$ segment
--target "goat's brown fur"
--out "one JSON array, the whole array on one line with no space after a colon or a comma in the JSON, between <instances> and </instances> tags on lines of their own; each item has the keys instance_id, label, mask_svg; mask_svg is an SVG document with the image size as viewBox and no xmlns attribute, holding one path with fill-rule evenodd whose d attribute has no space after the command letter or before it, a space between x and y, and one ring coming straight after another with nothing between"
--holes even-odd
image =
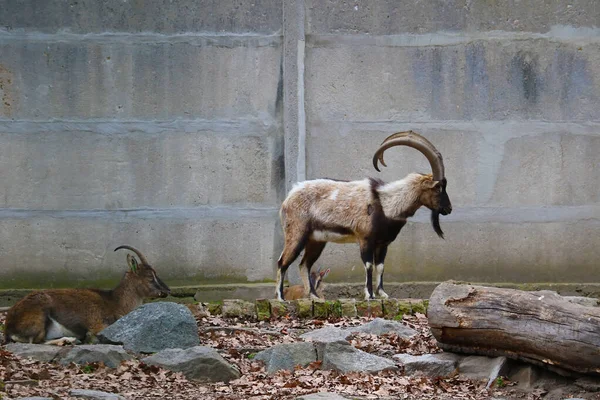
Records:
<instances>
[{"instance_id":1,"label":"goat's brown fur","mask_svg":"<svg viewBox=\"0 0 600 400\"><path fill-rule=\"evenodd\" d=\"M88 289L60 289L37 291L28 295L13 306L7 313L5 340L34 343L48 342L63 336L66 331L82 341L88 336L95 335L103 329L142 304L144 298L166 297L170 291L167 285L159 279L154 270L140 254L141 263L128 253L127 259L130 269L125 274L116 288L112 290ZM127 245L115 249L126 248L141 254Z\"/></svg>"},{"instance_id":2,"label":"goat's brown fur","mask_svg":"<svg viewBox=\"0 0 600 400\"><path fill-rule=\"evenodd\" d=\"M311 273L311 280L317 294L319 298L324 299L324 287L323 280L329 273L331 269L321 272L319 268L319 270ZM286 300L295 300L303 298L309 297L309 293L305 291L304 285L292 285L294 286L284 287L284 296Z\"/></svg>"}]
</instances>

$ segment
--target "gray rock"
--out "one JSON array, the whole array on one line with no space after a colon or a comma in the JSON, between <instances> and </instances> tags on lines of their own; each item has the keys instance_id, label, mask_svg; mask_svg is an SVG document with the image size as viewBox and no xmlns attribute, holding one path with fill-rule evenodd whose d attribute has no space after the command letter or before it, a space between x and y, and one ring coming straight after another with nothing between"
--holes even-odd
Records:
<instances>
[{"instance_id":1,"label":"gray rock","mask_svg":"<svg viewBox=\"0 0 600 400\"><path fill-rule=\"evenodd\" d=\"M239 371L225 360L213 348L201 346L198 346L186 349L169 349L163 350L156 354L142 359L146 364L155 365L177 372L181 372L185 375L187 379L199 382L227 382L240 377Z\"/></svg>"},{"instance_id":2,"label":"gray rock","mask_svg":"<svg viewBox=\"0 0 600 400\"><path fill-rule=\"evenodd\" d=\"M582 306L591 307L597 307L599 304L599 300L596 298L587 297L579 296L563 296L565 299L572 303L574 303Z\"/></svg>"},{"instance_id":3,"label":"gray rock","mask_svg":"<svg viewBox=\"0 0 600 400\"><path fill-rule=\"evenodd\" d=\"M575 381L575 385L579 386L587 391L594 392L599 392L600 390L600 378L584 377L576 380Z\"/></svg>"},{"instance_id":4,"label":"gray rock","mask_svg":"<svg viewBox=\"0 0 600 400\"><path fill-rule=\"evenodd\" d=\"M392 357L404 366L404 371L406 375L421 374L430 377L443 377L448 376L454 373L456 369L457 360L450 359L446 355L428 354L416 356L407 354L396 354Z\"/></svg>"},{"instance_id":5,"label":"gray rock","mask_svg":"<svg viewBox=\"0 0 600 400\"><path fill-rule=\"evenodd\" d=\"M458 369L460 375L466 378L474 380L487 380L487 387L489 387L499 375L504 375L503 370L506 370L507 364L507 358L505 357L468 356L464 358L459 362Z\"/></svg>"},{"instance_id":6,"label":"gray rock","mask_svg":"<svg viewBox=\"0 0 600 400\"><path fill-rule=\"evenodd\" d=\"M93 390L75 389L71 389L69 392L70 396L75 397L94 400L126 400L125 398L117 394Z\"/></svg>"},{"instance_id":7,"label":"gray rock","mask_svg":"<svg viewBox=\"0 0 600 400\"><path fill-rule=\"evenodd\" d=\"M380 335L391 333L395 333L402 338L408 338L418 334L418 332L411 328L406 326L398 321L388 320L381 318L376 318L368 323L361 326L347 329L348 331L365 333L369 334Z\"/></svg>"},{"instance_id":8,"label":"gray rock","mask_svg":"<svg viewBox=\"0 0 600 400\"><path fill-rule=\"evenodd\" d=\"M26 397L18 398L15 400L54 400L53 398L43 397L39 397L35 396L37 397Z\"/></svg>"},{"instance_id":9,"label":"gray rock","mask_svg":"<svg viewBox=\"0 0 600 400\"><path fill-rule=\"evenodd\" d=\"M143 305L118 320L97 335L100 342L110 344L122 344L125 349L139 353L152 353L171 348L190 348L198 345L199 341L196 322L190 310L185 306L170 302L156 302Z\"/></svg>"},{"instance_id":10,"label":"gray rock","mask_svg":"<svg viewBox=\"0 0 600 400\"><path fill-rule=\"evenodd\" d=\"M295 398L295 400L348 400L351 398L342 396L336 393L325 392L321 392L319 393L315 393L307 395L305 395Z\"/></svg>"},{"instance_id":11,"label":"gray rock","mask_svg":"<svg viewBox=\"0 0 600 400\"><path fill-rule=\"evenodd\" d=\"M300 336L303 340L322 343L330 343L348 340L352 333L348 330L336 327L330 326L326 326L326 327L316 330L308 332Z\"/></svg>"},{"instance_id":12,"label":"gray rock","mask_svg":"<svg viewBox=\"0 0 600 400\"><path fill-rule=\"evenodd\" d=\"M60 358L60 355L65 353L70 350L71 347L63 347L51 345L18 343L10 343L5 346L5 350L6 350L18 356L30 358L38 361L47 362L55 361L56 359Z\"/></svg>"},{"instance_id":13,"label":"gray rock","mask_svg":"<svg viewBox=\"0 0 600 400\"><path fill-rule=\"evenodd\" d=\"M112 345L81 345L79 346L74 346L65 356L60 359L61 364L66 365L72 362L76 364L83 364L97 362L103 362L107 367L114 368L118 367L122 361L134 358L124 350L122 346Z\"/></svg>"},{"instance_id":14,"label":"gray rock","mask_svg":"<svg viewBox=\"0 0 600 400\"><path fill-rule=\"evenodd\" d=\"M336 342L332 343L324 343L317 348L319 357L322 362L321 369L332 369L344 373L355 371L374 373L384 370L397 370L395 363L389 359L373 355L357 349L347 343L341 342Z\"/></svg>"},{"instance_id":15,"label":"gray rock","mask_svg":"<svg viewBox=\"0 0 600 400\"><path fill-rule=\"evenodd\" d=\"M293 371L295 366L299 365L303 367L313 362L317 361L317 353L313 343L304 343L300 342L298 343L280 344L258 353L254 359L264 362L268 374L272 374L280 370L288 370Z\"/></svg>"}]
</instances>

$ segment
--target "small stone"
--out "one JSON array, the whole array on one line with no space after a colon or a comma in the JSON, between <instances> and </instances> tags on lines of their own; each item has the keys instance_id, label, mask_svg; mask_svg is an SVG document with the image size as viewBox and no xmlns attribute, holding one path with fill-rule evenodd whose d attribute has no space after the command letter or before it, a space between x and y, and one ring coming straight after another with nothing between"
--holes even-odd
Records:
<instances>
[{"instance_id":1,"label":"small stone","mask_svg":"<svg viewBox=\"0 0 600 400\"><path fill-rule=\"evenodd\" d=\"M29 358L39 361L46 362L52 362L59 358L61 354L63 354L69 351L71 347L63 347L50 345L38 344L16 343L10 343L5 346L5 350L18 356Z\"/></svg>"},{"instance_id":2,"label":"small stone","mask_svg":"<svg viewBox=\"0 0 600 400\"><path fill-rule=\"evenodd\" d=\"M350 337L351 333L350 331L340 328L332 326L326 326L326 327L316 330L311 331L304 334L300 335L300 338L306 341L309 341L323 343L329 343L347 340Z\"/></svg>"},{"instance_id":3,"label":"small stone","mask_svg":"<svg viewBox=\"0 0 600 400\"><path fill-rule=\"evenodd\" d=\"M456 361L442 357L436 354L428 354L416 356L405 354L397 354L392 357L404 366L404 371L406 375L421 374L432 378L439 377L445 377L454 373L456 369Z\"/></svg>"},{"instance_id":4,"label":"small stone","mask_svg":"<svg viewBox=\"0 0 600 400\"><path fill-rule=\"evenodd\" d=\"M266 321L270 319L271 318L271 314L270 303L269 299L257 299L255 303L256 307L257 320L262 321Z\"/></svg>"},{"instance_id":5,"label":"small stone","mask_svg":"<svg viewBox=\"0 0 600 400\"><path fill-rule=\"evenodd\" d=\"M304 367L317 360L317 354L314 345L311 343L298 342L300 343L292 343L280 344L258 353L254 358L265 363L266 370L268 374L273 374L280 370L286 370L293 371L297 365Z\"/></svg>"},{"instance_id":6,"label":"small stone","mask_svg":"<svg viewBox=\"0 0 600 400\"><path fill-rule=\"evenodd\" d=\"M412 301L411 302L411 310L413 314L417 313L426 314L427 309L422 300L414 300Z\"/></svg>"},{"instance_id":7,"label":"small stone","mask_svg":"<svg viewBox=\"0 0 600 400\"><path fill-rule=\"evenodd\" d=\"M212 302L207 304L207 310L209 311L210 315L216 316L217 315L221 315L222 313L222 302Z\"/></svg>"},{"instance_id":8,"label":"small stone","mask_svg":"<svg viewBox=\"0 0 600 400\"><path fill-rule=\"evenodd\" d=\"M271 299L269 300L270 306L271 318L278 319L284 317L286 317L289 313L288 309L289 307L289 302L285 301L281 301L276 299Z\"/></svg>"},{"instance_id":9,"label":"small stone","mask_svg":"<svg viewBox=\"0 0 600 400\"><path fill-rule=\"evenodd\" d=\"M389 370L398 370L394 362L386 358L373 355L357 349L345 342L322 343L318 349L318 358L322 360L321 369L332 369L342 373L356 371L372 373L376 373L380 371Z\"/></svg>"},{"instance_id":10,"label":"small stone","mask_svg":"<svg viewBox=\"0 0 600 400\"><path fill-rule=\"evenodd\" d=\"M242 300L236 299L227 299L223 300L222 313L223 317L233 318L252 319L256 319L256 314L255 307L254 303Z\"/></svg>"},{"instance_id":11,"label":"small stone","mask_svg":"<svg viewBox=\"0 0 600 400\"><path fill-rule=\"evenodd\" d=\"M357 316L356 301L355 299L340 299L340 301L342 309L342 316L345 317L355 318Z\"/></svg>"},{"instance_id":12,"label":"small stone","mask_svg":"<svg viewBox=\"0 0 600 400\"><path fill-rule=\"evenodd\" d=\"M458 369L460 375L466 378L474 380L486 380L488 388L492 385L495 379L501 374L502 370L506 368L507 361L506 357L469 356L464 358L459 362Z\"/></svg>"},{"instance_id":13,"label":"small stone","mask_svg":"<svg viewBox=\"0 0 600 400\"><path fill-rule=\"evenodd\" d=\"M297 313L298 318L312 318L313 312L313 303L311 299L299 299L295 301Z\"/></svg>"},{"instance_id":14,"label":"small stone","mask_svg":"<svg viewBox=\"0 0 600 400\"><path fill-rule=\"evenodd\" d=\"M109 368L116 368L120 365L122 361L134 358L124 350L122 346L112 345L81 345L79 346L74 346L65 356L60 359L60 364L67 365L72 362L76 364L83 365L89 363L101 362Z\"/></svg>"},{"instance_id":15,"label":"small stone","mask_svg":"<svg viewBox=\"0 0 600 400\"><path fill-rule=\"evenodd\" d=\"M387 318L391 319L397 316L399 312L399 308L398 301L397 299L391 299L390 298L382 300L384 315L385 318Z\"/></svg>"},{"instance_id":16,"label":"small stone","mask_svg":"<svg viewBox=\"0 0 600 400\"><path fill-rule=\"evenodd\" d=\"M227 382L240 377L239 371L226 361L217 351L212 348L203 346L197 346L187 349L169 349L163 350L153 355L143 359L144 363L151 365L156 365L177 372L181 372L185 375L187 379L199 382Z\"/></svg>"},{"instance_id":17,"label":"small stone","mask_svg":"<svg viewBox=\"0 0 600 400\"><path fill-rule=\"evenodd\" d=\"M313 318L318 319L327 319L327 318L329 314L329 304L327 301L323 300L313 300Z\"/></svg>"},{"instance_id":18,"label":"small stone","mask_svg":"<svg viewBox=\"0 0 600 400\"><path fill-rule=\"evenodd\" d=\"M354 332L358 332L377 335L381 335L390 333L394 333L403 338L408 338L416 335L419 333L413 329L406 326L400 322L388 320L381 318L375 318L375 319L366 324L356 327L348 328L349 331Z\"/></svg>"},{"instance_id":19,"label":"small stone","mask_svg":"<svg viewBox=\"0 0 600 400\"><path fill-rule=\"evenodd\" d=\"M125 400L125 398L117 394L93 390L75 389L71 389L69 392L70 396L75 397L86 399L95 400Z\"/></svg>"}]
</instances>

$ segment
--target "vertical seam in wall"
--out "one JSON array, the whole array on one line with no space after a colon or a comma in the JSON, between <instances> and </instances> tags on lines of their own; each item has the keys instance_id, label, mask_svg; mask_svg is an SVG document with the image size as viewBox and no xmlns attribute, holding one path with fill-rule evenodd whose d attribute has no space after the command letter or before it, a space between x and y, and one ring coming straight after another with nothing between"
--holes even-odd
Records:
<instances>
[{"instance_id":1,"label":"vertical seam in wall","mask_svg":"<svg viewBox=\"0 0 600 400\"><path fill-rule=\"evenodd\" d=\"M298 40L297 49L297 71L298 75L297 79L297 95L298 117L298 145L297 168L297 180L302 181L306 180L306 118L305 109L304 86L304 80L305 42L304 38Z\"/></svg>"}]
</instances>

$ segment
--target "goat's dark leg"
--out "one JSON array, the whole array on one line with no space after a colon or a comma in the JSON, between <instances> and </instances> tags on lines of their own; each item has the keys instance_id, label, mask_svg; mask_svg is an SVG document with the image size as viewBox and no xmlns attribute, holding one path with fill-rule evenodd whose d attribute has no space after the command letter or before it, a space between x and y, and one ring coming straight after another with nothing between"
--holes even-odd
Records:
<instances>
[{"instance_id":1,"label":"goat's dark leg","mask_svg":"<svg viewBox=\"0 0 600 400\"><path fill-rule=\"evenodd\" d=\"M374 261L376 269L377 276L376 281L376 289L375 293L381 298L388 298L388 295L384 292L383 285L384 262L387 252L387 245L381 245L376 248L375 253Z\"/></svg>"},{"instance_id":2,"label":"goat's dark leg","mask_svg":"<svg viewBox=\"0 0 600 400\"><path fill-rule=\"evenodd\" d=\"M301 231L295 230L297 231L285 232L284 230L285 241L284 248L280 257L278 260L277 281L276 286L276 295L278 300L284 300L283 287L286 273L288 268L296 259L304 247L307 241L309 235L307 230Z\"/></svg>"},{"instance_id":3,"label":"goat's dark leg","mask_svg":"<svg viewBox=\"0 0 600 400\"><path fill-rule=\"evenodd\" d=\"M310 297L314 299L319 298L315 288L313 282L310 278L310 272L313 265L317 260L321 254L326 245L326 242L322 242L314 241L309 239L306 244L304 254L299 267L300 269L300 274L303 281L305 293L310 293Z\"/></svg>"},{"instance_id":4,"label":"goat's dark leg","mask_svg":"<svg viewBox=\"0 0 600 400\"><path fill-rule=\"evenodd\" d=\"M360 243L360 247L361 257L364 264L366 276L365 287L364 289L365 299L366 300L374 299L373 293L372 282L373 268L374 252L374 248L373 244L368 242L369 241L365 241Z\"/></svg>"}]
</instances>

